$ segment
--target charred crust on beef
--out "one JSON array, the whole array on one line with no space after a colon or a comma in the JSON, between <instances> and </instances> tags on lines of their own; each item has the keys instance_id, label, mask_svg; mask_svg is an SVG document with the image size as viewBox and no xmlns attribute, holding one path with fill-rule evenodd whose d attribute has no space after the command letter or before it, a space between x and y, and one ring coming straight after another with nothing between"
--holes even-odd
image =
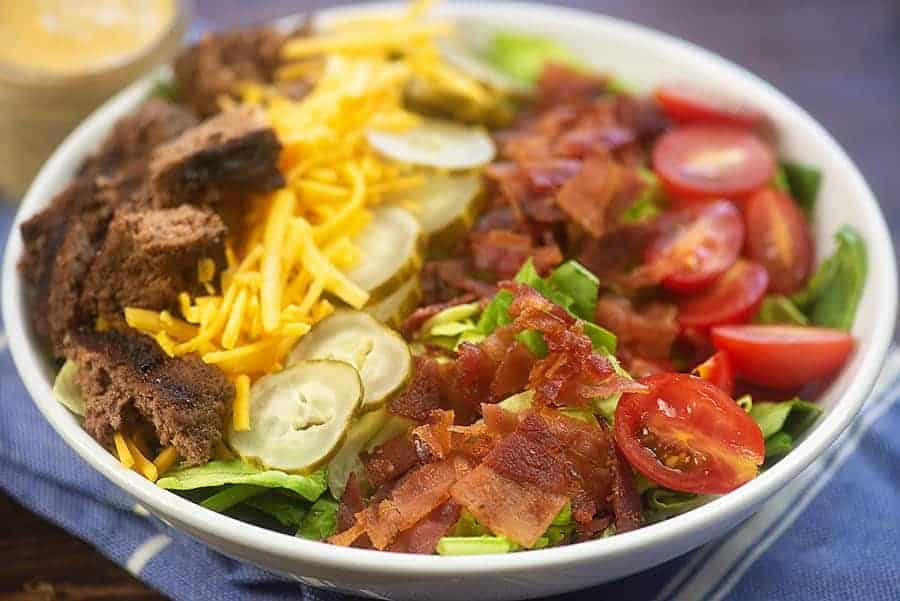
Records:
<instances>
[{"instance_id":1,"label":"charred crust on beef","mask_svg":"<svg viewBox=\"0 0 900 601\"><path fill-rule=\"evenodd\" d=\"M142 420L153 425L161 445L173 445L184 460L192 466L209 460L216 445L221 441L225 419L234 396L234 387L218 369L205 363L196 355L171 358L164 354L152 339L140 334L112 330L101 333L80 331L73 334L74 357L79 366L78 377L85 401L85 426L88 432L102 443L109 445L114 432Z\"/></svg>"},{"instance_id":2,"label":"charred crust on beef","mask_svg":"<svg viewBox=\"0 0 900 601\"><path fill-rule=\"evenodd\" d=\"M139 108L119 120L108 135L100 149L86 160L79 170L79 175L98 176L111 175L132 161L148 157L154 148L175 138L185 131L197 125L198 121L190 112L177 105L159 98L152 98L143 103Z\"/></svg>"},{"instance_id":3,"label":"charred crust on beef","mask_svg":"<svg viewBox=\"0 0 900 601\"><path fill-rule=\"evenodd\" d=\"M281 146L274 132L267 122L261 110L253 107L244 107L221 114L188 131L155 151L151 165L151 183L156 205L160 207L172 206L188 202L194 204L219 204L237 195L270 192L285 185L277 164Z\"/></svg>"},{"instance_id":4,"label":"charred crust on beef","mask_svg":"<svg viewBox=\"0 0 900 601\"><path fill-rule=\"evenodd\" d=\"M176 61L174 66L177 88L181 96L202 119L220 112L219 98L231 95L238 84L246 82L271 83L281 62L280 53L284 44L289 38L305 34L309 29L307 24L293 31L285 31L274 27L264 26L207 34L196 44L183 52ZM293 82L290 89L282 90L292 97L302 96L309 88L301 82Z\"/></svg>"},{"instance_id":5,"label":"charred crust on beef","mask_svg":"<svg viewBox=\"0 0 900 601\"><path fill-rule=\"evenodd\" d=\"M85 162L76 178L52 200L48 207L23 223L20 227L25 250L18 266L29 287L28 291L33 327L38 334L49 339L54 354L61 357L64 353L67 333L87 319L78 302L87 270L105 237L108 224L116 208L123 206L137 207L150 203L146 184L148 159L154 147L176 137L196 123L196 119L184 109L156 98L143 104L133 113L119 120L96 153Z\"/></svg>"},{"instance_id":6,"label":"charred crust on beef","mask_svg":"<svg viewBox=\"0 0 900 601\"><path fill-rule=\"evenodd\" d=\"M226 265L224 247L226 228L219 216L209 209L184 205L171 209L147 209L139 211L119 210L110 223L106 238L86 278L80 305L92 315L103 316L109 322L121 321L123 308L130 306L155 310L177 310L177 297L180 292L201 293L203 289L197 278L197 266L200 259L211 258L220 269Z\"/></svg>"}]
</instances>

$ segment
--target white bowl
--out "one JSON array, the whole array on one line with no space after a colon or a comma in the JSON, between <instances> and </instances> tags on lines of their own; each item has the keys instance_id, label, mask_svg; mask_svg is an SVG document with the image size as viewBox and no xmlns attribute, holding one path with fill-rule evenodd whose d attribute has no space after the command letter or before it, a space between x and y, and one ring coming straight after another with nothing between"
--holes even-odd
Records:
<instances>
[{"instance_id":1,"label":"white bowl","mask_svg":"<svg viewBox=\"0 0 900 601\"><path fill-rule=\"evenodd\" d=\"M34 401L60 435L90 464L160 518L222 552L312 584L360 594L399 599L512 599L560 593L616 579L664 562L722 534L759 509L760 505L825 451L857 414L881 367L892 336L897 300L897 279L890 237L876 200L852 161L820 125L772 86L710 52L664 34L604 16L536 4L482 3L445 6L440 12L475 19L488 26L536 32L562 40L587 62L646 89L671 79L697 82L711 91L742 100L765 111L775 123L781 155L821 167L825 174L814 221L819 257L830 251L832 234L845 222L861 231L868 247L870 270L854 330L858 345L846 368L819 402L826 414L795 450L759 478L710 504L673 519L612 538L558 548L496 556L452 557L403 555L330 546L264 530L206 510L160 488L121 466L114 457L94 441L50 392L54 374L44 350L28 327L28 312L16 263L23 249L17 226L10 236L3 268L3 316L16 366ZM116 119L132 110L147 94L153 82L148 79L131 86L92 115L65 141L40 172L18 212L16 225L42 208L68 181L85 155L95 149ZM369 5L364 10L378 10L385 7ZM329 17L353 9L328 12Z\"/></svg>"}]
</instances>

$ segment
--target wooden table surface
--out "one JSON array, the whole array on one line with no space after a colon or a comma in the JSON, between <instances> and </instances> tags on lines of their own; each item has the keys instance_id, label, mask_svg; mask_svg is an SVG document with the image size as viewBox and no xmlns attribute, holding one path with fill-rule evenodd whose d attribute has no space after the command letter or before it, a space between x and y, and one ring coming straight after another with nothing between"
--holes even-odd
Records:
<instances>
[{"instance_id":1,"label":"wooden table surface","mask_svg":"<svg viewBox=\"0 0 900 601\"><path fill-rule=\"evenodd\" d=\"M569 0L558 3L597 11L642 23L689 39L743 65L779 87L824 124L857 162L882 204L894 235L900 232L900 150L900 68L900 3L890 0L795 0L787 4L779 0L680 0ZM163 598L78 540L25 510L0 492L0 599L22 601L135 599L151 601ZM301 0L196 0L199 29L253 22L336 3Z\"/></svg>"}]
</instances>

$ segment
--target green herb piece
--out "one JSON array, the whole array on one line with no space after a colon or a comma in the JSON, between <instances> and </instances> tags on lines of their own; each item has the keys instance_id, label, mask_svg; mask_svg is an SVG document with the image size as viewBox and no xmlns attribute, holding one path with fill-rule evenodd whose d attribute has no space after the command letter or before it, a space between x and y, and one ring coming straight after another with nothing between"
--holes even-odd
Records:
<instances>
[{"instance_id":1,"label":"green herb piece","mask_svg":"<svg viewBox=\"0 0 900 601\"><path fill-rule=\"evenodd\" d=\"M296 529L301 527L308 512L308 508L304 500L295 495L275 490L270 490L260 495L249 498L244 503L274 518L284 526Z\"/></svg>"},{"instance_id":2,"label":"green herb piece","mask_svg":"<svg viewBox=\"0 0 900 601\"><path fill-rule=\"evenodd\" d=\"M780 166L792 197L796 200L799 205L809 214L813 211L817 195L821 184L822 176L821 171L813 167L797 163L785 162Z\"/></svg>"},{"instance_id":3,"label":"green herb piece","mask_svg":"<svg viewBox=\"0 0 900 601\"><path fill-rule=\"evenodd\" d=\"M320 470L308 475L289 474L273 470L264 471L239 460L232 461L213 461L201 466L187 468L167 473L165 477L159 479L156 484L162 488L173 490L185 490L214 487L226 485L251 485L269 488L282 488L296 493L309 501L314 501L320 497L326 488L325 470Z\"/></svg>"},{"instance_id":4,"label":"green herb piece","mask_svg":"<svg viewBox=\"0 0 900 601\"><path fill-rule=\"evenodd\" d=\"M248 485L234 485L226 488L212 495L200 503L201 506L216 512L223 512L230 508L243 502L266 491L263 487Z\"/></svg>"},{"instance_id":5,"label":"green herb piece","mask_svg":"<svg viewBox=\"0 0 900 601\"><path fill-rule=\"evenodd\" d=\"M595 316L599 287L599 281L596 276L579 263L569 260L558 267L549 275L549 283L572 299L571 310L576 316L587 321L592 321Z\"/></svg>"},{"instance_id":6,"label":"green herb piece","mask_svg":"<svg viewBox=\"0 0 900 601\"><path fill-rule=\"evenodd\" d=\"M516 339L524 344L532 355L537 358L542 358L546 357L548 353L548 349L541 332L534 330L525 330L516 334Z\"/></svg>"},{"instance_id":7,"label":"green herb piece","mask_svg":"<svg viewBox=\"0 0 900 601\"><path fill-rule=\"evenodd\" d=\"M332 499L326 497L322 497L313 504L304 518L302 524L297 532L297 536L311 540L321 541L331 536L335 533L337 526L337 521L338 503Z\"/></svg>"},{"instance_id":8,"label":"green herb piece","mask_svg":"<svg viewBox=\"0 0 900 601\"><path fill-rule=\"evenodd\" d=\"M755 402L748 413L758 425L766 441L766 458L780 457L790 451L795 441L803 435L815 422L823 411L818 406L796 398L788 401L778 402Z\"/></svg>"},{"instance_id":9,"label":"green herb piece","mask_svg":"<svg viewBox=\"0 0 900 601\"><path fill-rule=\"evenodd\" d=\"M809 320L797 306L787 297L780 295L769 295L764 298L754 319L754 323L765 324L788 324L805 326L809 324Z\"/></svg>"},{"instance_id":10,"label":"green herb piece","mask_svg":"<svg viewBox=\"0 0 900 601\"><path fill-rule=\"evenodd\" d=\"M440 539L436 549L438 554L445 556L499 554L511 552L514 547L511 541L504 537L492 536L454 537L445 536Z\"/></svg>"},{"instance_id":11,"label":"green herb piece","mask_svg":"<svg viewBox=\"0 0 900 601\"><path fill-rule=\"evenodd\" d=\"M532 84L536 82L546 63L551 62L558 62L578 67L579 62L569 50L554 40L543 37L511 32L500 32L495 35L484 57L492 66L523 83Z\"/></svg>"}]
</instances>

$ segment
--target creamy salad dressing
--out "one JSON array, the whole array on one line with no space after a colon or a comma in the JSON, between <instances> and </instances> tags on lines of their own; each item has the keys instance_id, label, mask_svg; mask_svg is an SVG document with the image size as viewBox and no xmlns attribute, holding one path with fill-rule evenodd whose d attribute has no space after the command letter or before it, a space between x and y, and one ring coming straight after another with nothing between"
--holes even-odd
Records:
<instances>
[{"instance_id":1,"label":"creamy salad dressing","mask_svg":"<svg viewBox=\"0 0 900 601\"><path fill-rule=\"evenodd\" d=\"M23 2L0 2L0 62L16 68L61 74L89 71L118 63L125 57L136 53L154 43L168 30L176 13L175 0L93 0L88 11L80 0L32 0Z\"/></svg>"}]
</instances>

